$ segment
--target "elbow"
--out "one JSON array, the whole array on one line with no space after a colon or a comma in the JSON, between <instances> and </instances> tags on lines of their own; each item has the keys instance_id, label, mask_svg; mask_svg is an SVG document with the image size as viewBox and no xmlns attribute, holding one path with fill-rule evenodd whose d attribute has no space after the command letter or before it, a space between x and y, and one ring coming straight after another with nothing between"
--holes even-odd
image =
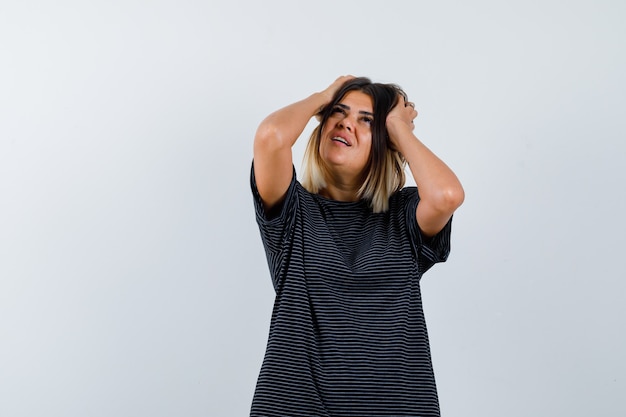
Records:
<instances>
[{"instance_id":1,"label":"elbow","mask_svg":"<svg viewBox=\"0 0 626 417\"><path fill-rule=\"evenodd\" d=\"M446 187L439 192L437 197L435 206L439 212L452 214L457 208L461 206L464 201L465 197L465 193L463 188L459 183L455 186Z\"/></svg>"},{"instance_id":2,"label":"elbow","mask_svg":"<svg viewBox=\"0 0 626 417\"><path fill-rule=\"evenodd\" d=\"M265 149L269 148L277 142L277 129L269 123L263 122L257 129L255 136L254 143L255 148L260 147Z\"/></svg>"},{"instance_id":3,"label":"elbow","mask_svg":"<svg viewBox=\"0 0 626 417\"><path fill-rule=\"evenodd\" d=\"M254 144L255 149L261 149L269 151L274 151L286 146L287 141L279 128L274 124L266 120L258 127L255 135Z\"/></svg>"}]
</instances>

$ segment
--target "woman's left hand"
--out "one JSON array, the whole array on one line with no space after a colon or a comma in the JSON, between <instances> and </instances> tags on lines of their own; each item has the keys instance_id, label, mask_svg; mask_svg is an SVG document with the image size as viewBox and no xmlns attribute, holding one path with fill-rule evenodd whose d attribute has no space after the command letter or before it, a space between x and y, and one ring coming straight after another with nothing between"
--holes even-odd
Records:
<instances>
[{"instance_id":1,"label":"woman's left hand","mask_svg":"<svg viewBox=\"0 0 626 417\"><path fill-rule=\"evenodd\" d=\"M405 101L404 97L400 95L398 98L398 102L386 117L386 125L392 144L397 148L399 147L398 138L404 133L413 131L414 127L413 120L417 117L418 113L414 107L414 103Z\"/></svg>"}]
</instances>

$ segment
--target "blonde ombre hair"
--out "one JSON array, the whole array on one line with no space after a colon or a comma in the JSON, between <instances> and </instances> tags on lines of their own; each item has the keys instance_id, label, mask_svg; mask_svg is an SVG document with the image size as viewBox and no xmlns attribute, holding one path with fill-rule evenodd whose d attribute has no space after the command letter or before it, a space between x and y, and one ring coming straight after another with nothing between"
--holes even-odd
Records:
<instances>
[{"instance_id":1,"label":"blonde ombre hair","mask_svg":"<svg viewBox=\"0 0 626 417\"><path fill-rule=\"evenodd\" d=\"M372 145L368 161L365 168L361 186L358 191L358 197L367 200L375 213L388 211L390 196L401 189L405 183L405 172L406 162L403 156L391 146L385 124L387 115L397 103L400 95L406 99L406 95L401 88L393 84L372 83L368 78L360 77L348 81L339 89L329 104L320 110L318 116L320 123L314 130L311 135L304 154L302 184L309 192L317 194L327 186L326 179L329 173L320 155L319 150L322 130L336 104L340 102L349 91L360 91L371 97L373 102L373 121L371 126L372 140Z\"/></svg>"}]
</instances>

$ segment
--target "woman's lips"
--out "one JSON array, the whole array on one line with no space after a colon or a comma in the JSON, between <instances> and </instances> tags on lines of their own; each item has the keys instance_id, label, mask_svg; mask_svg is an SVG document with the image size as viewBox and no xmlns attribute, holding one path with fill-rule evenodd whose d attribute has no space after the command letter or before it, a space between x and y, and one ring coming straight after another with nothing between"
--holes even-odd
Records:
<instances>
[{"instance_id":1,"label":"woman's lips","mask_svg":"<svg viewBox=\"0 0 626 417\"><path fill-rule=\"evenodd\" d=\"M340 136L335 136L331 138L331 140L337 142L342 143L347 146L351 146L351 144L344 138Z\"/></svg>"}]
</instances>

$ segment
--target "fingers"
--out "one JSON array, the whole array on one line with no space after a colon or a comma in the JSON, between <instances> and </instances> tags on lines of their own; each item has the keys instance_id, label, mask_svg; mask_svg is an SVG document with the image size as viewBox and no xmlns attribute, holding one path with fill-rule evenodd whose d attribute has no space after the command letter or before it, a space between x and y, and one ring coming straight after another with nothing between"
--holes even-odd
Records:
<instances>
[{"instance_id":1,"label":"fingers","mask_svg":"<svg viewBox=\"0 0 626 417\"><path fill-rule=\"evenodd\" d=\"M398 102L395 107L390 114L391 118L398 120L400 120L404 123L410 126L411 130L415 129L414 119L417 117L418 113L415 109L415 103L407 100L403 94L399 94Z\"/></svg>"},{"instance_id":2,"label":"fingers","mask_svg":"<svg viewBox=\"0 0 626 417\"><path fill-rule=\"evenodd\" d=\"M416 116L417 118L418 113L415 109L415 103L408 101L406 101L402 96L402 100L399 104L403 102L404 104L406 114L407 110L410 115L409 117L413 120ZM410 110L410 112L408 108L412 109Z\"/></svg>"},{"instance_id":3,"label":"fingers","mask_svg":"<svg viewBox=\"0 0 626 417\"><path fill-rule=\"evenodd\" d=\"M335 90L339 89L343 84L357 77L350 75L339 76L331 85L330 88L332 88Z\"/></svg>"},{"instance_id":4,"label":"fingers","mask_svg":"<svg viewBox=\"0 0 626 417\"><path fill-rule=\"evenodd\" d=\"M333 89L333 93L335 93L346 83L356 78L355 76L351 75L340 76L332 85Z\"/></svg>"},{"instance_id":5,"label":"fingers","mask_svg":"<svg viewBox=\"0 0 626 417\"><path fill-rule=\"evenodd\" d=\"M407 99L404 94L398 92L398 99L395 105L388 114L386 122L388 125L391 123L395 125L399 123L405 126L407 126L413 131L415 127L414 120L417 117L418 113L415 109L415 104Z\"/></svg>"},{"instance_id":6,"label":"fingers","mask_svg":"<svg viewBox=\"0 0 626 417\"><path fill-rule=\"evenodd\" d=\"M339 77L321 93L325 95L327 103L331 101L334 95L341 87L345 83L357 77L351 75L345 75Z\"/></svg>"},{"instance_id":7,"label":"fingers","mask_svg":"<svg viewBox=\"0 0 626 417\"><path fill-rule=\"evenodd\" d=\"M409 107L412 109L411 114L412 114L411 117L412 119L416 117L417 117L418 113L415 109L415 103L410 101L406 101L403 96L404 101L404 105L405 107Z\"/></svg>"},{"instance_id":8,"label":"fingers","mask_svg":"<svg viewBox=\"0 0 626 417\"><path fill-rule=\"evenodd\" d=\"M405 107L409 107L412 109L411 116L411 124L414 125L414 120L418 115L418 113L415 109L415 104L412 102L405 102Z\"/></svg>"}]
</instances>

